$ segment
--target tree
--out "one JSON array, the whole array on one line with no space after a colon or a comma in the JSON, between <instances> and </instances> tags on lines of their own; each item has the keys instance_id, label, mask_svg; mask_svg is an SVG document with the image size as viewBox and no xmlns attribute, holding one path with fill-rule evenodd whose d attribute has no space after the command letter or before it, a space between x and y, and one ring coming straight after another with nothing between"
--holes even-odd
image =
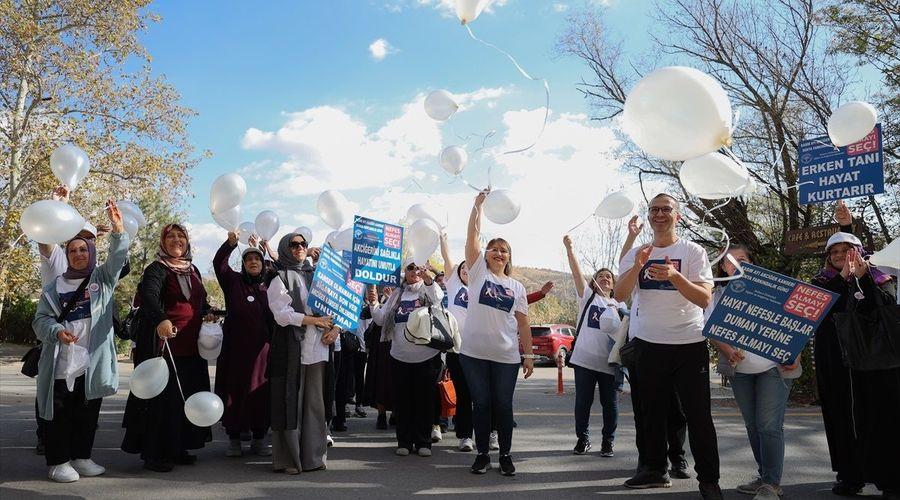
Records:
<instances>
[{"instance_id":1,"label":"tree","mask_svg":"<svg viewBox=\"0 0 900 500\"><path fill-rule=\"evenodd\" d=\"M751 201L736 199L711 212L716 202L698 199L685 191L678 181L678 163L651 158L627 142L625 168L636 173L642 186L647 179L663 179L681 194L689 221L705 219L707 224L725 230L733 239L746 244L771 268L794 275L801 265L800 260L783 257L783 231L819 224L830 218L830 207L798 203L796 148L801 140L822 134L833 106L845 96L851 77L841 59L833 51L829 51L811 0L779 0L764 3L717 0L673 0L657 10L659 32L653 37L655 52L650 58L625 59L622 44L611 39L603 25L602 10L588 9L573 14L556 47L560 53L581 58L592 72L592 78L581 82L579 88L592 104L599 120L607 120L619 115L630 87L651 67L672 63L694 66L718 79L741 114L731 148L743 161L764 190ZM884 217L874 199L854 201L857 212L867 216L885 239L900 221ZM712 244L716 243L706 234L694 232L694 238Z\"/></svg>"},{"instance_id":2,"label":"tree","mask_svg":"<svg viewBox=\"0 0 900 500\"><path fill-rule=\"evenodd\" d=\"M73 204L87 218L100 217L105 197L162 190L174 196L186 186L186 171L198 162L186 134L186 121L195 113L179 104L179 93L162 78L151 75L150 56L138 41L138 34L158 18L144 9L150 0L125 0L113 2L94 2L87 0L0 0L0 173L0 314L7 291L18 288L20 273L10 273L11 268L23 268L30 257L28 242L21 238L18 223L22 210L35 200L45 198L56 182L50 173L48 159L53 149L68 141L84 149L91 158L91 173L73 195Z\"/></svg>"}]
</instances>

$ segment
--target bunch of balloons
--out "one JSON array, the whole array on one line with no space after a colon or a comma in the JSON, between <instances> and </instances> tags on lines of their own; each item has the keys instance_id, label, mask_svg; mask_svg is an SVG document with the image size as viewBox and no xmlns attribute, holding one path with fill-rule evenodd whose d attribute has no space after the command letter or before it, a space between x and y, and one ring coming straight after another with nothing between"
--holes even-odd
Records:
<instances>
[{"instance_id":1,"label":"bunch of balloons","mask_svg":"<svg viewBox=\"0 0 900 500\"><path fill-rule=\"evenodd\" d=\"M24 210L20 219L20 225L24 233L31 239L43 244L55 244L70 240L80 232L85 224L85 220L76 209L61 201L53 200L42 200L31 204ZM71 193L87 175L90 168L89 158L85 152L73 144L65 144L52 152L50 160L51 170L60 182L67 187Z\"/></svg>"}]
</instances>

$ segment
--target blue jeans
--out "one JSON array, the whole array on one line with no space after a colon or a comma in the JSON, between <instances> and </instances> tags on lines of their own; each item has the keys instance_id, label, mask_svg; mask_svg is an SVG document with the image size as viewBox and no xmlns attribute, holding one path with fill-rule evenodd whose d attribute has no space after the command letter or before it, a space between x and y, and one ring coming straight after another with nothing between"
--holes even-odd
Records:
<instances>
[{"instance_id":1,"label":"blue jeans","mask_svg":"<svg viewBox=\"0 0 900 500\"><path fill-rule=\"evenodd\" d=\"M756 374L736 373L733 380L733 392L743 417L754 458L758 466L758 474L765 484L780 485L782 476L784 457L784 440L783 425L786 405L790 391L792 380L782 378L776 366L764 372Z\"/></svg>"},{"instance_id":2,"label":"blue jeans","mask_svg":"<svg viewBox=\"0 0 900 500\"><path fill-rule=\"evenodd\" d=\"M578 438L589 440L590 435L589 426L590 412L594 399L594 388L599 386L599 396L602 409L603 426L602 431L603 442L613 443L618 417L617 381L615 376L605 373L573 365L575 384L575 430Z\"/></svg>"},{"instance_id":3,"label":"blue jeans","mask_svg":"<svg viewBox=\"0 0 900 500\"><path fill-rule=\"evenodd\" d=\"M503 363L475 358L460 354L460 361L471 396L473 407L473 422L477 453L487 454L489 450L490 435L493 427L497 429L500 455L510 454L513 428L513 396L520 366L516 363Z\"/></svg>"}]
</instances>

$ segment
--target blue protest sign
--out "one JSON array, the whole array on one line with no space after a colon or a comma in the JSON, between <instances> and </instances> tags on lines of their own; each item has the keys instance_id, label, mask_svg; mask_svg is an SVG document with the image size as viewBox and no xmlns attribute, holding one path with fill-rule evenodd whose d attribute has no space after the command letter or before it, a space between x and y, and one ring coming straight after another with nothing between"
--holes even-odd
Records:
<instances>
[{"instance_id":1,"label":"blue protest sign","mask_svg":"<svg viewBox=\"0 0 900 500\"><path fill-rule=\"evenodd\" d=\"M386 223L356 215L354 223L352 253L350 269L352 278L359 282L377 285L398 286L400 282L402 255L403 227Z\"/></svg>"},{"instance_id":2,"label":"blue protest sign","mask_svg":"<svg viewBox=\"0 0 900 500\"><path fill-rule=\"evenodd\" d=\"M743 263L744 276L730 283L707 321L703 333L705 337L723 342L781 364L791 364L799 355L829 310L837 300L838 295L823 289L757 266Z\"/></svg>"},{"instance_id":3,"label":"blue protest sign","mask_svg":"<svg viewBox=\"0 0 900 500\"><path fill-rule=\"evenodd\" d=\"M857 197L873 195L884 192L883 151L881 125L877 124L870 134L859 142L838 148L834 147L827 136L802 141L799 145L799 195L801 204L822 203Z\"/></svg>"},{"instance_id":4,"label":"blue protest sign","mask_svg":"<svg viewBox=\"0 0 900 500\"><path fill-rule=\"evenodd\" d=\"M331 246L326 244L321 250L312 283L307 302L312 311L317 314L332 316L335 324L342 329L352 331L356 329L362 307L363 285L349 279L349 268L339 252L333 250Z\"/></svg>"}]
</instances>

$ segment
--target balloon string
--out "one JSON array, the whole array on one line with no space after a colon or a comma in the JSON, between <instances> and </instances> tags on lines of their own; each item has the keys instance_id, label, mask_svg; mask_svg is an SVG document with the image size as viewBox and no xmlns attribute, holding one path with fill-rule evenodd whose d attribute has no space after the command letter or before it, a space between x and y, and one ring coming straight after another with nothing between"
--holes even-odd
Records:
<instances>
[{"instance_id":1,"label":"balloon string","mask_svg":"<svg viewBox=\"0 0 900 500\"><path fill-rule=\"evenodd\" d=\"M573 231L584 224L593 217L594 217L594 214L592 213L575 226L568 230L566 233L567 234L571 233Z\"/></svg>"},{"instance_id":2,"label":"balloon string","mask_svg":"<svg viewBox=\"0 0 900 500\"><path fill-rule=\"evenodd\" d=\"M724 258L728 253L728 249L730 246L730 238L724 230L710 226L708 226L701 224L693 224L697 230L705 230L720 233L725 241L724 248L709 264L709 268L711 268ZM714 278L714 281L725 281L720 278L718 279Z\"/></svg>"},{"instance_id":3,"label":"balloon string","mask_svg":"<svg viewBox=\"0 0 900 500\"><path fill-rule=\"evenodd\" d=\"M735 275L724 277L717 277L712 280L715 282L721 282L734 280L742 278L745 274L743 269L739 262L726 250L726 259L734 265L737 271Z\"/></svg>"},{"instance_id":4,"label":"balloon string","mask_svg":"<svg viewBox=\"0 0 900 500\"><path fill-rule=\"evenodd\" d=\"M505 151L496 156L520 153L528 150L535 146L537 142L543 134L548 121L550 108L550 92L549 85L546 79L533 77L520 65L512 55L493 44L480 39L474 35L469 24L464 24L465 28L472 39L499 52L508 58L522 75L529 80L542 82L545 93L545 112L543 122L540 131L531 144L525 147L513 150Z\"/></svg>"},{"instance_id":5,"label":"balloon string","mask_svg":"<svg viewBox=\"0 0 900 500\"><path fill-rule=\"evenodd\" d=\"M720 204L710 208L705 211L703 216L700 222L701 225L705 224L706 219L713 211L725 206L731 202L731 198L727 198L724 202Z\"/></svg>"},{"instance_id":6,"label":"balloon string","mask_svg":"<svg viewBox=\"0 0 900 500\"><path fill-rule=\"evenodd\" d=\"M164 339L164 348L168 351L169 355L175 375L176 382L183 401L183 402L187 402L186 401L178 375L177 370L172 352L170 347L168 343L168 339Z\"/></svg>"}]
</instances>

